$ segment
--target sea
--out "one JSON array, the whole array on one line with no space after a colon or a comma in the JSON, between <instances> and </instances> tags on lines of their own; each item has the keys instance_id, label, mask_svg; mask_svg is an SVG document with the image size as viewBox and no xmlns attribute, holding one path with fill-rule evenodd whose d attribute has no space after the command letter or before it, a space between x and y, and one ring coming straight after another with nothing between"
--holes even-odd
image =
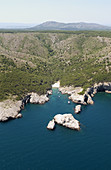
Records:
<instances>
[{"instance_id":1,"label":"sea","mask_svg":"<svg viewBox=\"0 0 111 170\"><path fill-rule=\"evenodd\" d=\"M21 119L17 119L8 121L4 123L0 123L0 170L111 170L111 94L107 94L103 92L96 94L94 98L94 105L82 106L82 110L80 114L74 114L74 108L76 104L72 102L68 105L68 95L62 95L57 89L53 89L53 95L50 95L50 101L43 105L35 104L27 104L22 112L23 116ZM55 115L60 113L62 114L67 113L72 113L75 118L80 121L81 125L80 131L73 130L57 125L53 131L49 130L46 128L49 121L52 120Z\"/></svg>"}]
</instances>

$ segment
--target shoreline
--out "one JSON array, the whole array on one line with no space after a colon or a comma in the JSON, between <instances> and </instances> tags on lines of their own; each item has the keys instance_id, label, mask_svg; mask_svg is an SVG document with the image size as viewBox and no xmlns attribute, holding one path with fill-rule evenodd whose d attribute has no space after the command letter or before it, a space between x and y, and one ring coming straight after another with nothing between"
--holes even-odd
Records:
<instances>
[{"instance_id":1,"label":"shoreline","mask_svg":"<svg viewBox=\"0 0 111 170\"><path fill-rule=\"evenodd\" d=\"M44 103L49 101L48 95L51 95L52 93L52 89L50 90L49 89L45 95L43 95L39 96L38 94L33 92L26 95L23 99L19 101L11 99L11 100L9 99L2 102L0 102L0 121L8 121L9 119L13 119L22 117L21 110L23 110L25 105L28 103L39 104L44 104ZM60 81L59 81L52 85L52 88L53 88L58 88L61 93L64 94L68 94L69 96L68 98L73 102L79 104L86 105L90 104L94 104L93 98L95 94L96 94L99 92L105 92L110 94L111 92L111 82L97 83L99 84L95 83L91 88L87 88L87 89L83 95L79 94L83 91L83 88L81 87L68 86L62 87L60 85Z\"/></svg>"}]
</instances>

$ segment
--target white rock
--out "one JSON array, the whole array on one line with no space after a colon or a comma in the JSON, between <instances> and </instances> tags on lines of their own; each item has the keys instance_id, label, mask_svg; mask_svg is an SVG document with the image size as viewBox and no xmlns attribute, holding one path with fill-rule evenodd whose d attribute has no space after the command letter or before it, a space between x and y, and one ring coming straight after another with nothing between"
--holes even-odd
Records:
<instances>
[{"instance_id":1,"label":"white rock","mask_svg":"<svg viewBox=\"0 0 111 170\"><path fill-rule=\"evenodd\" d=\"M107 93L111 93L111 91L107 90L104 91Z\"/></svg>"},{"instance_id":2,"label":"white rock","mask_svg":"<svg viewBox=\"0 0 111 170\"><path fill-rule=\"evenodd\" d=\"M34 104L40 103L38 104L43 104L48 101L49 101L49 97L48 99L47 95L42 95L40 96L36 93L31 93L30 99L30 103L36 103Z\"/></svg>"},{"instance_id":3,"label":"white rock","mask_svg":"<svg viewBox=\"0 0 111 170\"><path fill-rule=\"evenodd\" d=\"M0 121L6 121L10 118L14 119L15 118L16 118L21 109L23 104L22 105L22 101L16 101L10 100L6 100L2 102L0 102Z\"/></svg>"},{"instance_id":4,"label":"white rock","mask_svg":"<svg viewBox=\"0 0 111 170\"><path fill-rule=\"evenodd\" d=\"M54 120L56 123L66 127L72 129L80 130L80 125L79 121L74 118L72 114L62 114L64 115L60 114L57 114L54 118Z\"/></svg>"},{"instance_id":5,"label":"white rock","mask_svg":"<svg viewBox=\"0 0 111 170\"><path fill-rule=\"evenodd\" d=\"M81 113L81 105L77 105L74 110L77 115L80 111Z\"/></svg>"},{"instance_id":6,"label":"white rock","mask_svg":"<svg viewBox=\"0 0 111 170\"><path fill-rule=\"evenodd\" d=\"M84 89L80 87L76 87L70 86L69 87L67 86L63 87L60 87L59 90L62 94L66 94L71 95L74 93L76 94L81 92L81 91Z\"/></svg>"},{"instance_id":7,"label":"white rock","mask_svg":"<svg viewBox=\"0 0 111 170\"><path fill-rule=\"evenodd\" d=\"M15 117L17 118L21 118L22 116L22 114L20 113Z\"/></svg>"},{"instance_id":8,"label":"white rock","mask_svg":"<svg viewBox=\"0 0 111 170\"><path fill-rule=\"evenodd\" d=\"M37 103L42 104L46 103L45 102L49 101L49 97L48 99L47 95L42 95L40 96L39 97L39 102Z\"/></svg>"},{"instance_id":9,"label":"white rock","mask_svg":"<svg viewBox=\"0 0 111 170\"><path fill-rule=\"evenodd\" d=\"M60 86L60 81L57 81L56 83L52 85L52 88L59 88Z\"/></svg>"},{"instance_id":10,"label":"white rock","mask_svg":"<svg viewBox=\"0 0 111 170\"><path fill-rule=\"evenodd\" d=\"M52 95L52 90L48 90L47 93L48 95Z\"/></svg>"},{"instance_id":11,"label":"white rock","mask_svg":"<svg viewBox=\"0 0 111 170\"><path fill-rule=\"evenodd\" d=\"M39 95L37 93L33 93L32 91L30 98L30 103L38 103L39 101Z\"/></svg>"},{"instance_id":12,"label":"white rock","mask_svg":"<svg viewBox=\"0 0 111 170\"><path fill-rule=\"evenodd\" d=\"M84 95L74 94L73 94L68 98L70 99L75 103L87 104L86 103L84 100Z\"/></svg>"},{"instance_id":13,"label":"white rock","mask_svg":"<svg viewBox=\"0 0 111 170\"><path fill-rule=\"evenodd\" d=\"M55 124L54 119L50 121L47 126L47 129L53 130L55 128Z\"/></svg>"},{"instance_id":14,"label":"white rock","mask_svg":"<svg viewBox=\"0 0 111 170\"><path fill-rule=\"evenodd\" d=\"M90 95L86 95L88 96L87 104L94 104L94 102L91 97Z\"/></svg>"}]
</instances>

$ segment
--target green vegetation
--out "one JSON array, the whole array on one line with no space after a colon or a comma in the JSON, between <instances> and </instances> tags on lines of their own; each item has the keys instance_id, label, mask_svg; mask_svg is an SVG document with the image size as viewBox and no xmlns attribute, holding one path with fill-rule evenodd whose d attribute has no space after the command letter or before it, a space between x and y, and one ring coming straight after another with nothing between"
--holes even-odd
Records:
<instances>
[{"instance_id":1,"label":"green vegetation","mask_svg":"<svg viewBox=\"0 0 111 170\"><path fill-rule=\"evenodd\" d=\"M19 99L23 98L26 94L33 91L39 94L47 93L45 92L51 88L51 84L58 80L61 80L61 85L64 86L74 85L75 86L81 86L85 89L82 93L87 89L85 88L92 86L96 82L111 81L111 32L105 31L52 31L30 32L15 32L11 31L3 32L3 30L0 34L0 100L6 99L13 95L14 95Z\"/></svg>"}]
</instances>

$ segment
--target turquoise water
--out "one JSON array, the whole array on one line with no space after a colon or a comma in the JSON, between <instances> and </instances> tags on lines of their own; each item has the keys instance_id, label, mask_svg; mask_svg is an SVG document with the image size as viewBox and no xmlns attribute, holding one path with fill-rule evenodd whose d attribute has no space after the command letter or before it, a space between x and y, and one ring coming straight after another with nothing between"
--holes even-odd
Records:
<instances>
[{"instance_id":1,"label":"turquoise water","mask_svg":"<svg viewBox=\"0 0 111 170\"><path fill-rule=\"evenodd\" d=\"M82 112L78 115L74 115L81 123L81 130L77 131L71 130L61 126L57 125L55 131L49 131L46 127L48 123L53 117L56 113L70 113L74 114L74 103L68 104L68 99L67 95L63 95L54 90L49 102L43 105L39 105L27 104L25 108L22 112L24 118L14 120L4 123L0 123L0 169L9 170L72 170L80 170L107 169L111 169L111 112L111 94L99 93L94 97L95 105L82 106Z\"/></svg>"}]
</instances>

